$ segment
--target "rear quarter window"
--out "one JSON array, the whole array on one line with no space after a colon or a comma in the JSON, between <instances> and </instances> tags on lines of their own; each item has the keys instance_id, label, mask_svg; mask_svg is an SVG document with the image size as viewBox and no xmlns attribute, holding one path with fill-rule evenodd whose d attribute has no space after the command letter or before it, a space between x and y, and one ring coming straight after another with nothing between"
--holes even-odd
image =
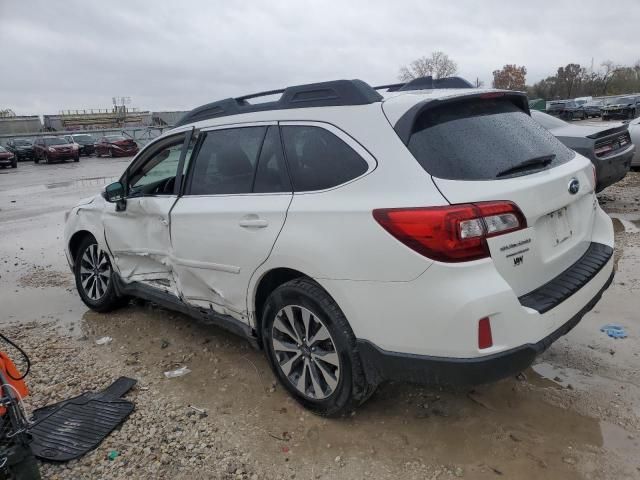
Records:
<instances>
[{"instance_id":1,"label":"rear quarter window","mask_svg":"<svg viewBox=\"0 0 640 480\"><path fill-rule=\"evenodd\" d=\"M503 172L531 159L549 156L556 156L544 169L552 168L572 159L576 155L508 99L474 99L444 104L427 110L418 116L408 143L408 148L419 163L430 174L439 178L455 180L492 180L524 175L541 171L541 168L523 171L507 176L498 176Z\"/></svg>"},{"instance_id":2,"label":"rear quarter window","mask_svg":"<svg viewBox=\"0 0 640 480\"><path fill-rule=\"evenodd\" d=\"M368 164L364 159L342 140L327 130L314 126L284 126L281 128L287 161L295 192L314 191L327 189L343 184L364 174L368 169Z\"/></svg>"}]
</instances>

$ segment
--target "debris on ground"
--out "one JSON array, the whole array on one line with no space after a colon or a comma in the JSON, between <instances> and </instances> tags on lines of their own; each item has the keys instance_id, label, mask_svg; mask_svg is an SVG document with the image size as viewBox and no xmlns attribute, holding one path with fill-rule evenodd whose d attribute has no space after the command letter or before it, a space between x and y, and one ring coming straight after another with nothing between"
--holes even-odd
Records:
<instances>
[{"instance_id":1,"label":"debris on ground","mask_svg":"<svg viewBox=\"0 0 640 480\"><path fill-rule=\"evenodd\" d=\"M181 367L174 370L164 372L164 376L167 378L173 378L180 377L186 375L192 371L185 366Z\"/></svg>"},{"instance_id":2,"label":"debris on ground","mask_svg":"<svg viewBox=\"0 0 640 480\"><path fill-rule=\"evenodd\" d=\"M108 336L104 336L96 340L96 345L105 345L111 343L113 340L113 338Z\"/></svg>"},{"instance_id":3,"label":"debris on ground","mask_svg":"<svg viewBox=\"0 0 640 480\"><path fill-rule=\"evenodd\" d=\"M609 337L617 339L627 338L627 334L625 330L622 326L615 324L607 324L600 328L600 331L606 333Z\"/></svg>"}]
</instances>

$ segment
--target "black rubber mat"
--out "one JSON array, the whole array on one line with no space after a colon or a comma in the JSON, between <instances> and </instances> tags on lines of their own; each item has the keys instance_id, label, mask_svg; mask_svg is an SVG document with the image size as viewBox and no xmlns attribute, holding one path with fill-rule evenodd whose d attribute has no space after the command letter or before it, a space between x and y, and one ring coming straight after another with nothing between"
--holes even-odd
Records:
<instances>
[{"instance_id":1,"label":"black rubber mat","mask_svg":"<svg viewBox=\"0 0 640 480\"><path fill-rule=\"evenodd\" d=\"M121 377L108 388L100 392L88 392L68 400L36 410L33 416L33 423L29 430L33 439L31 445L33 452L39 459L60 462L68 461L79 457L94 449L119 425L123 422L134 409L132 402L119 398L135 385L136 381L126 377Z\"/></svg>"}]
</instances>

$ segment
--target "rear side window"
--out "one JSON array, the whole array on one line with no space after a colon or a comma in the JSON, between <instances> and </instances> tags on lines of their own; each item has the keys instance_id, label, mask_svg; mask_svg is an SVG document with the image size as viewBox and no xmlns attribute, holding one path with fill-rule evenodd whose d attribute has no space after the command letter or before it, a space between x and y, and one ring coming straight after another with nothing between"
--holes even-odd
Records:
<instances>
[{"instance_id":1,"label":"rear side window","mask_svg":"<svg viewBox=\"0 0 640 480\"><path fill-rule=\"evenodd\" d=\"M445 104L425 111L417 119L407 147L423 168L430 174L439 178L457 180L490 180L529 174L565 163L574 157L574 153L507 99L472 99L465 101ZM552 159L542 167L526 169L515 168L522 164L540 158ZM509 170L514 173L504 175Z\"/></svg>"},{"instance_id":2,"label":"rear side window","mask_svg":"<svg viewBox=\"0 0 640 480\"><path fill-rule=\"evenodd\" d=\"M344 142L332 133L322 128L313 126L282 126L282 132L286 156L295 192L322 190L340 185L365 173L368 168L368 163Z\"/></svg>"},{"instance_id":3,"label":"rear side window","mask_svg":"<svg viewBox=\"0 0 640 480\"><path fill-rule=\"evenodd\" d=\"M260 150L266 131L266 127L246 127L220 130L207 132L196 158L192 175L190 195L242 194L251 192L256 164Z\"/></svg>"}]
</instances>

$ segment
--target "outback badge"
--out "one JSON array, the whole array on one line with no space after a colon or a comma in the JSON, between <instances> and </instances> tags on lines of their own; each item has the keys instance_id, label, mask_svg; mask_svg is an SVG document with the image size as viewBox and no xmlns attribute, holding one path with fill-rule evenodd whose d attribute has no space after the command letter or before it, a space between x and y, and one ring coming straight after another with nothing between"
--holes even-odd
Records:
<instances>
[{"instance_id":1,"label":"outback badge","mask_svg":"<svg viewBox=\"0 0 640 480\"><path fill-rule=\"evenodd\" d=\"M578 179L573 177L569 183L568 188L569 193L573 195L578 193L578 192L580 188L580 183Z\"/></svg>"}]
</instances>

